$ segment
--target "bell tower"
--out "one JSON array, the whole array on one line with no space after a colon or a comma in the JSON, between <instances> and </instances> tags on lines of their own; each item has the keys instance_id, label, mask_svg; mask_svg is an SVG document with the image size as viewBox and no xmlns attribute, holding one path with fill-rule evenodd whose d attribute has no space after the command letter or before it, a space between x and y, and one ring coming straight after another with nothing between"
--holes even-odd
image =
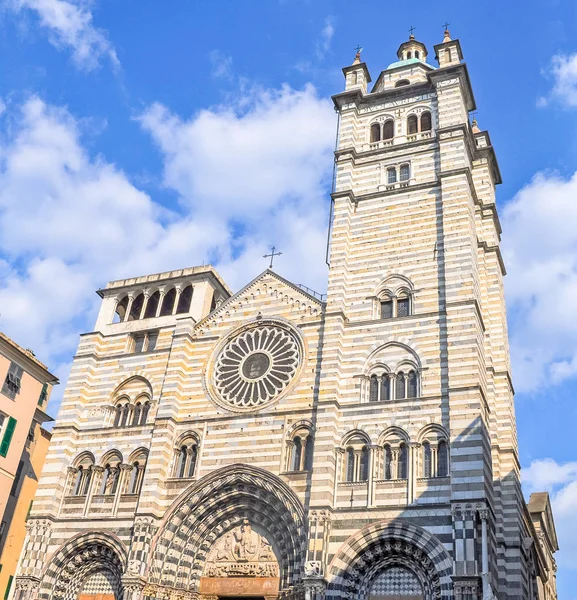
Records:
<instances>
[{"instance_id":1,"label":"bell tower","mask_svg":"<svg viewBox=\"0 0 577 600\"><path fill-rule=\"evenodd\" d=\"M502 179L488 132L470 124L469 115L477 108L459 40L452 40L447 28L442 42L434 47L438 67L427 63L428 48L413 35L398 48L397 59L380 73L371 89L369 70L358 54L351 66L345 68L345 90L333 97L339 121L330 239L330 265L326 317L326 328L320 403L336 402L340 409L333 412L331 426L335 431L357 430L371 438L375 422L389 431L351 466L352 480L367 471L367 491L334 488L334 506L361 506L373 510L386 506L400 521L417 523L438 536L453 558L452 580L457 598L530 598L531 581L524 541L528 536L521 490L503 286L504 266L499 245L501 232L495 201L495 189ZM335 480L347 476L347 449L335 462Z\"/></svg>"}]
</instances>

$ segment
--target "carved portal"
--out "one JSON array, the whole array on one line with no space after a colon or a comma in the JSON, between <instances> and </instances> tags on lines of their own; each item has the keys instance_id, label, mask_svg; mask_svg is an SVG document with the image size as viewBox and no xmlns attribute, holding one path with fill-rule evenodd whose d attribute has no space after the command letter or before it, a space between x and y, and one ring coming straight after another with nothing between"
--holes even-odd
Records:
<instances>
[{"instance_id":1,"label":"carved portal","mask_svg":"<svg viewBox=\"0 0 577 600\"><path fill-rule=\"evenodd\" d=\"M206 562L200 584L200 590L201 594L277 596L279 587L279 567L275 552L271 543L267 538L264 532L256 529L247 519L243 519L240 525L226 532L218 539L210 553Z\"/></svg>"}]
</instances>

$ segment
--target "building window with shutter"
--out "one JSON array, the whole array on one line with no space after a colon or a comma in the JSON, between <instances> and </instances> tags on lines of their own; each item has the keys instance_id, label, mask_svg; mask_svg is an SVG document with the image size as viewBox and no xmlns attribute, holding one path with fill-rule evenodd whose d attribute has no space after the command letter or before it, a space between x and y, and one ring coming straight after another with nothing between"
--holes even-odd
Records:
<instances>
[{"instance_id":1,"label":"building window with shutter","mask_svg":"<svg viewBox=\"0 0 577 600\"><path fill-rule=\"evenodd\" d=\"M48 384L44 383L38 400L38 405L42 407L47 398L48 388Z\"/></svg>"},{"instance_id":2,"label":"building window with shutter","mask_svg":"<svg viewBox=\"0 0 577 600\"><path fill-rule=\"evenodd\" d=\"M0 441L0 456L5 457L7 456L10 445L16 426L17 421L12 417L8 417L6 425L3 425L2 430L2 437Z\"/></svg>"},{"instance_id":3,"label":"building window with shutter","mask_svg":"<svg viewBox=\"0 0 577 600\"><path fill-rule=\"evenodd\" d=\"M3 385L1 393L13 400L20 391L21 385L21 380L23 373L23 369L15 363L11 363Z\"/></svg>"}]
</instances>

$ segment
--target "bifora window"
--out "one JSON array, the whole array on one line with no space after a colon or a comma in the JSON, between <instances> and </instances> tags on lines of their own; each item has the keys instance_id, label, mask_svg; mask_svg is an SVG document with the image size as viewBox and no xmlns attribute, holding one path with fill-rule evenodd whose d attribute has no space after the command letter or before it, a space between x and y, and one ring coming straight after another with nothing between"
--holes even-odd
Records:
<instances>
[{"instance_id":1,"label":"bifora window","mask_svg":"<svg viewBox=\"0 0 577 600\"><path fill-rule=\"evenodd\" d=\"M226 404L242 409L248 409L257 407L275 398L285 390L295 374L301 359L300 347L295 337L284 328L273 325L266 325L252 328L240 334L228 343L216 359L214 374L214 385L219 396Z\"/></svg>"}]
</instances>

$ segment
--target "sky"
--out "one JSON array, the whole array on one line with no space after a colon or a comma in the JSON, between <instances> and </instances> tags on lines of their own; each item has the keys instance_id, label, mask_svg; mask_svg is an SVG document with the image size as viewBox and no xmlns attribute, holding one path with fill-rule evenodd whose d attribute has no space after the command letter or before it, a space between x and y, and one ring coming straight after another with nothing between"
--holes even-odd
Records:
<instances>
[{"instance_id":1,"label":"sky","mask_svg":"<svg viewBox=\"0 0 577 600\"><path fill-rule=\"evenodd\" d=\"M357 44L374 78L392 61L410 26L430 50L443 39L443 23L449 21L452 37L460 39L474 89L480 128L489 130L504 179L497 192L503 234L502 247L508 274L505 282L524 490L551 492L561 549L557 556L560 599L577 600L577 454L574 444L577 413L577 2L554 0L467 3L455 0L424 2L297 0L0 0L0 329L37 354L62 381L48 408L55 415L80 333L92 330L99 301L94 291L113 279L207 263L215 265L235 291L268 266L263 256L273 244L283 252L275 264L280 275L323 292L326 286L325 245L336 121L330 96L343 90L342 67L351 64Z\"/></svg>"}]
</instances>

